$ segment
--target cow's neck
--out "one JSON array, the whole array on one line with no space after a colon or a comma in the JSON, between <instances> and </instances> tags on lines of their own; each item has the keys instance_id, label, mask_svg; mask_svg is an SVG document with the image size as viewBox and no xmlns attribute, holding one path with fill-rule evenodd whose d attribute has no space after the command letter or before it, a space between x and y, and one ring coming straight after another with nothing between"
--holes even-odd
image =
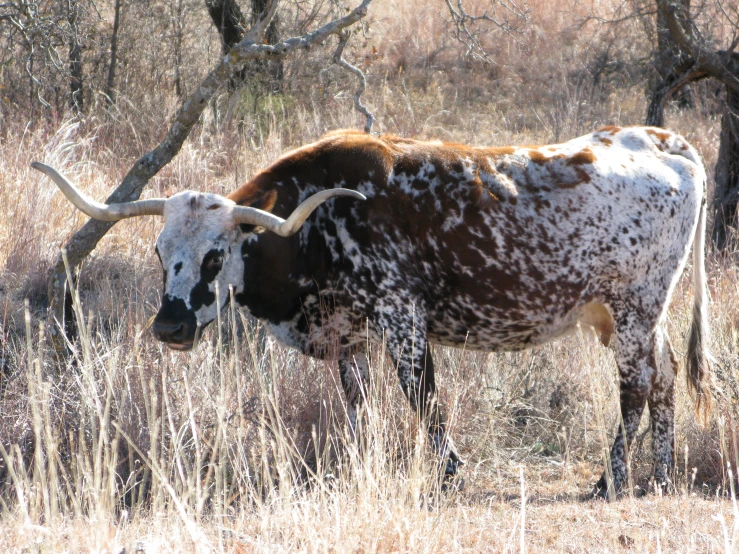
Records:
<instances>
[{"instance_id":1,"label":"cow's neck","mask_svg":"<svg viewBox=\"0 0 739 554\"><path fill-rule=\"evenodd\" d=\"M263 233L256 236L247 237L241 245L241 253L244 263L244 278L242 290L235 295L235 300L255 317L276 324L293 319L302 310L302 300L306 295L317 292L317 284L311 276L310 261L298 252L298 241L296 236L285 238Z\"/></svg>"}]
</instances>

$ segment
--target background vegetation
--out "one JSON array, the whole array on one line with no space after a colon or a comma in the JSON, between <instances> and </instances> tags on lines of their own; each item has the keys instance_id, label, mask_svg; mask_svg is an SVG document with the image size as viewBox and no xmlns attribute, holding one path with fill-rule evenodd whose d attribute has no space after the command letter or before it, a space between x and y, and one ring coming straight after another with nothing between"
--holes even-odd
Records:
<instances>
[{"instance_id":1,"label":"background vegetation","mask_svg":"<svg viewBox=\"0 0 739 554\"><path fill-rule=\"evenodd\" d=\"M161 277L153 246L162 223L155 218L119 222L80 268L75 294L79 337L68 360L59 360L48 344L46 280L60 248L85 220L29 163L36 159L56 166L95 198L105 198L138 158L160 141L182 97L191 92L222 54L223 44L204 3L193 0L3 3L0 17L0 277L0 552L350 551L645 551L730 552L739 547L739 510L734 496L739 410L739 282L734 239L708 260L717 401L711 421L698 426L682 378L678 389L676 495L642 495L652 471L647 417L632 459L633 487L625 498L610 504L585 498L599 476L617 424L617 373L612 355L586 331L536 350L509 355L435 348L440 393L452 416L451 431L466 460L464 490L440 495L433 458L395 381L395 372L378 345L372 353L374 379L359 445L348 441L336 363L316 361L275 345L247 315L228 311L195 352L173 353L151 338L146 325L159 306ZM492 145L564 141L604 125L643 124L659 72L657 10L648 2L530 1L508 33L484 24L475 50L458 41L442 0L374 1L363 30L348 45L345 57L363 69L369 82L364 99L377 118L376 130L407 136ZM246 80L227 85L211 102L178 156L151 181L143 196L161 196L189 188L226 194L287 150L318 138L327 130L365 124L352 107L355 78L330 62L334 42L286 58L279 69L251 65ZM689 100L676 95L666 104L665 125L683 133L713 169L717 159L727 92L716 80L692 83ZM732 6L707 2L692 8L696 29L719 50L733 44ZM337 13L335 3L283 2L279 12L279 35L302 33ZM692 305L692 280L688 269L676 292L667 325L681 355ZM108 87L116 5L119 13L114 78ZM486 4L469 2L468 12L481 14ZM81 66L81 85L75 82L75 59Z\"/></svg>"}]
</instances>

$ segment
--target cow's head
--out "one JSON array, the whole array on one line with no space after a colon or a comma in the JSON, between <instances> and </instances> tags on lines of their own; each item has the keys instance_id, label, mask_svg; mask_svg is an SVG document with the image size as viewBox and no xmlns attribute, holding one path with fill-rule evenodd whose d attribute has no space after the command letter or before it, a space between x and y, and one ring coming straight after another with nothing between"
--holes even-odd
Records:
<instances>
[{"instance_id":1,"label":"cow's head","mask_svg":"<svg viewBox=\"0 0 739 554\"><path fill-rule=\"evenodd\" d=\"M243 280L244 270L239 243L243 233L239 225L246 224L285 236L294 234L314 210L331 197L344 195L364 200L360 192L344 189L332 189L319 192L301 203L286 220L258 208L240 206L228 199L219 195L185 191L166 199L155 199L107 205L91 200L51 167L35 162L31 166L50 177L77 208L92 218L105 221L115 221L130 217L148 215L164 215L165 225L157 240L156 250L163 268L164 284L162 304L154 320L152 330L155 337L174 349L187 350L193 346L198 329L204 327L216 318L218 311L229 301L229 286L237 287Z\"/></svg>"}]
</instances>

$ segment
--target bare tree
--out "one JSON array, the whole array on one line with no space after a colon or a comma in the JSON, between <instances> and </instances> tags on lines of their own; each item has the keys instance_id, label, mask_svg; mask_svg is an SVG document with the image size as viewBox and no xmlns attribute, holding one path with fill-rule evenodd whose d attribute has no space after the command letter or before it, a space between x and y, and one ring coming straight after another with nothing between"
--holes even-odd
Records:
<instances>
[{"instance_id":1,"label":"bare tree","mask_svg":"<svg viewBox=\"0 0 739 554\"><path fill-rule=\"evenodd\" d=\"M726 105L722 120L719 151L715 172L714 202L715 216L712 237L717 247L721 249L736 241L738 208L739 200L739 89L726 86ZM739 79L739 71L733 74ZM729 241L732 236L735 241Z\"/></svg>"},{"instance_id":2,"label":"bare tree","mask_svg":"<svg viewBox=\"0 0 739 554\"><path fill-rule=\"evenodd\" d=\"M115 77L117 62L118 40L118 34L120 26L121 10L122 0L115 0L114 5L114 16L110 47L110 57L105 89L105 94L109 102L115 103ZM178 5L181 5L181 0L178 0ZM178 91L178 96L180 95Z\"/></svg>"},{"instance_id":3,"label":"bare tree","mask_svg":"<svg viewBox=\"0 0 739 554\"><path fill-rule=\"evenodd\" d=\"M727 49L717 49L712 45L719 41L705 38L707 34L697 32L695 22L689 10L689 1L656 0L659 16L670 36L680 63L653 93L647 115L646 124L662 125L664 120L664 108L666 101L688 84L707 78L712 78L723 84L725 91L725 108L722 120L719 154L715 170L715 181L714 200L715 218L712 236L715 244L720 250L726 247L732 234L736 234L737 216L737 207L739 203L739 54L735 51L739 43L739 10L735 4L730 12L719 0L715 2L733 30L733 35Z\"/></svg>"},{"instance_id":4,"label":"bare tree","mask_svg":"<svg viewBox=\"0 0 739 554\"><path fill-rule=\"evenodd\" d=\"M175 92L178 98L184 97L184 91L182 81L182 56L184 32L184 11L183 0L176 0L175 4L174 23L175 28L174 45L174 74Z\"/></svg>"},{"instance_id":5,"label":"bare tree","mask_svg":"<svg viewBox=\"0 0 739 554\"><path fill-rule=\"evenodd\" d=\"M78 113L82 111L83 105L83 83L82 60L82 46L79 34L78 26L79 14L79 0L67 0L67 19L69 26L69 62L70 84L70 107L74 113Z\"/></svg>"},{"instance_id":6,"label":"bare tree","mask_svg":"<svg viewBox=\"0 0 739 554\"><path fill-rule=\"evenodd\" d=\"M79 5L55 4L51 7L46 4L11 0L0 4L0 64L5 68L12 67L15 60L21 60L22 74L16 74L16 79L6 79L3 84L7 88L11 88L11 93L18 103L27 101L30 119L34 121L37 104L49 109L53 100L49 98L49 92L55 91L57 83L63 81L69 86L70 82L69 78L72 58L67 66L59 55L65 50L74 56L79 51L74 48L69 32L70 20L77 26L79 11ZM62 104L69 98L71 104L71 98L65 95Z\"/></svg>"},{"instance_id":7,"label":"bare tree","mask_svg":"<svg viewBox=\"0 0 739 554\"><path fill-rule=\"evenodd\" d=\"M306 49L325 40L333 35L340 36L343 31L366 16L368 7L372 0L365 0L343 17L332 20L314 31L280 41L275 45L263 44L266 31L275 14L278 0L269 0L265 10L244 35L243 39L233 46L190 95L183 101L163 139L154 149L140 157L131 168L121 183L105 202L109 204L136 200L152 177L176 156L211 98L247 61L269 57L276 59L282 58L299 49ZM49 313L62 327L50 325L50 333L57 352L61 354L66 351L64 331L71 318L68 309L65 316L65 304L68 269L71 275L83 259L88 256L114 223L94 220L89 220L70 240L58 258L50 273L47 290L50 304Z\"/></svg>"},{"instance_id":8,"label":"bare tree","mask_svg":"<svg viewBox=\"0 0 739 554\"><path fill-rule=\"evenodd\" d=\"M265 73L268 78L273 89L277 90L280 86L283 78L284 71L281 59L273 60L267 59L265 60L255 60L250 71ZM276 13L273 19L270 23L265 34L265 40L267 44L275 44L280 40L279 27L279 13ZM251 19L253 25L261 12L262 13L266 8L268 0L251 0L252 12Z\"/></svg>"}]
</instances>

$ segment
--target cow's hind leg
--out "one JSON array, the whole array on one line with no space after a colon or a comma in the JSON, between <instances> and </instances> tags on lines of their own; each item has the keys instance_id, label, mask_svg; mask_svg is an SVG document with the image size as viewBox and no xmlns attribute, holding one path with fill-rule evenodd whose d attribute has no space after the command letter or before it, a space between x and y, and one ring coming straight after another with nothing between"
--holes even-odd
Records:
<instances>
[{"instance_id":1,"label":"cow's hind leg","mask_svg":"<svg viewBox=\"0 0 739 554\"><path fill-rule=\"evenodd\" d=\"M433 363L426 336L426 319L424 310L410 302L397 309L386 309L381 312L382 316L378 322L385 334L389 353L396 366L401 387L411 406L417 413L421 421L425 423L432 446L444 465L444 473L447 477L456 475L462 462L451 439L447 434L445 418L437 402Z\"/></svg>"},{"instance_id":2,"label":"cow's hind leg","mask_svg":"<svg viewBox=\"0 0 739 554\"><path fill-rule=\"evenodd\" d=\"M651 392L653 380L657 370L655 355L655 334L656 322L650 322L651 318L646 318L636 310L622 310L615 314L616 329L615 356L619 371L621 420L618 425L617 435L611 450L611 472L614 492L620 492L626 483L628 467L627 453L632 444L640 423L641 416ZM596 486L596 494L606 497L608 482L607 476L605 472Z\"/></svg>"},{"instance_id":3,"label":"cow's hind leg","mask_svg":"<svg viewBox=\"0 0 739 554\"><path fill-rule=\"evenodd\" d=\"M345 396L347 405L347 415L352 435L352 437L356 437L358 411L363 403L366 396L369 384L369 366L366 352L363 347L358 350L350 349L341 352L338 360L340 379Z\"/></svg>"},{"instance_id":4,"label":"cow's hind leg","mask_svg":"<svg viewBox=\"0 0 739 554\"><path fill-rule=\"evenodd\" d=\"M669 490L671 482L669 478L674 465L674 382L678 367L676 357L664 328L660 325L655 332L655 356L657 367L652 384L652 388L648 400L652 432L654 456L654 477L655 485L665 490Z\"/></svg>"}]
</instances>

